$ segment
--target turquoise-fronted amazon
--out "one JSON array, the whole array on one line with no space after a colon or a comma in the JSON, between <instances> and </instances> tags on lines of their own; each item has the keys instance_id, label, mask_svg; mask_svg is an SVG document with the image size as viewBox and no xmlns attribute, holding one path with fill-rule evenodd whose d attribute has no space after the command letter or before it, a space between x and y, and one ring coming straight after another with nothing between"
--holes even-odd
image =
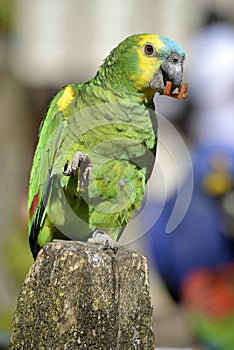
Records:
<instances>
[{"instance_id":1,"label":"turquoise-fronted amazon","mask_svg":"<svg viewBox=\"0 0 234 350\"><path fill-rule=\"evenodd\" d=\"M155 92L181 98L186 96L185 86L181 84L185 54L178 44L163 36L152 34L140 34L128 37L113 50L100 67L95 77L84 83L67 85L53 98L40 128L39 139L33 162L30 179L28 203L29 221L29 240L32 253L35 259L41 247L55 238L72 239L99 243L117 250L117 241L125 226L131 218L135 209L140 209L146 183L151 174L155 159L157 138L157 125L153 101Z\"/></svg>"}]
</instances>

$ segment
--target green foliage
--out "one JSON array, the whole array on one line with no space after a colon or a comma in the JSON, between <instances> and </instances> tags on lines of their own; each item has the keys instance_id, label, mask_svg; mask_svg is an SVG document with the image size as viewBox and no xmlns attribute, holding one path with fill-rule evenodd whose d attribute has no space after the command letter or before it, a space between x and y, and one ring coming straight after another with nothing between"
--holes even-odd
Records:
<instances>
[{"instance_id":1,"label":"green foliage","mask_svg":"<svg viewBox=\"0 0 234 350\"><path fill-rule=\"evenodd\" d=\"M15 1L13 0L1 0L0 3L0 32L2 32L7 33L11 31L13 25L14 15L15 5L14 7Z\"/></svg>"},{"instance_id":2,"label":"green foliage","mask_svg":"<svg viewBox=\"0 0 234 350\"><path fill-rule=\"evenodd\" d=\"M194 321L198 336L210 346L214 349L233 350L234 344L234 313L221 317L207 317L200 315Z\"/></svg>"}]
</instances>

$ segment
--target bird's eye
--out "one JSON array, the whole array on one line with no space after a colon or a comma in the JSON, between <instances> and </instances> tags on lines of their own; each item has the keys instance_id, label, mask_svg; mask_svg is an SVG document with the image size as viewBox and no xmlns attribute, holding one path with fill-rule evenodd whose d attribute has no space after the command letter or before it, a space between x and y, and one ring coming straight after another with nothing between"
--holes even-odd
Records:
<instances>
[{"instance_id":1,"label":"bird's eye","mask_svg":"<svg viewBox=\"0 0 234 350\"><path fill-rule=\"evenodd\" d=\"M154 51L154 47L150 44L146 44L144 48L144 50L145 54L149 56L152 55L153 55Z\"/></svg>"},{"instance_id":2,"label":"bird's eye","mask_svg":"<svg viewBox=\"0 0 234 350\"><path fill-rule=\"evenodd\" d=\"M173 61L175 63L177 63L179 61L178 58L174 58Z\"/></svg>"}]
</instances>

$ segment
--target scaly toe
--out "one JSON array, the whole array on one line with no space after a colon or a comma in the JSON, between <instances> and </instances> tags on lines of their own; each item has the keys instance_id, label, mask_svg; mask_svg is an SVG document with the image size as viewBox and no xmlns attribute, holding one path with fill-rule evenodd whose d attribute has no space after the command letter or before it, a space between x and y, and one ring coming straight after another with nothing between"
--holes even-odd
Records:
<instances>
[{"instance_id":1,"label":"scaly toe","mask_svg":"<svg viewBox=\"0 0 234 350\"><path fill-rule=\"evenodd\" d=\"M118 249L118 243L114 240L103 230L99 229L100 230L95 230L91 238L88 239L88 242L97 244L101 246L103 250L109 250L109 249L113 250L115 254L117 253Z\"/></svg>"}]
</instances>

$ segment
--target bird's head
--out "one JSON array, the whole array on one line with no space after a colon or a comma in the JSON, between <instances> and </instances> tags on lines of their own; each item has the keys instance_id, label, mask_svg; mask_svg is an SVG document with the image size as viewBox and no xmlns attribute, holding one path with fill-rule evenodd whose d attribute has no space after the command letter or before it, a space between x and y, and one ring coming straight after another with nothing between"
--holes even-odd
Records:
<instances>
[{"instance_id":1,"label":"bird's head","mask_svg":"<svg viewBox=\"0 0 234 350\"><path fill-rule=\"evenodd\" d=\"M185 58L185 54L181 47L175 42L163 36L154 34L138 34L129 37L122 41L117 48L112 51L105 61L105 70L108 76L108 68L109 66L113 81L118 81L120 86L128 88L144 94L152 95L156 92L163 94L165 90L166 84L169 80L171 83L171 92L181 85L183 73L183 63Z\"/></svg>"}]
</instances>

